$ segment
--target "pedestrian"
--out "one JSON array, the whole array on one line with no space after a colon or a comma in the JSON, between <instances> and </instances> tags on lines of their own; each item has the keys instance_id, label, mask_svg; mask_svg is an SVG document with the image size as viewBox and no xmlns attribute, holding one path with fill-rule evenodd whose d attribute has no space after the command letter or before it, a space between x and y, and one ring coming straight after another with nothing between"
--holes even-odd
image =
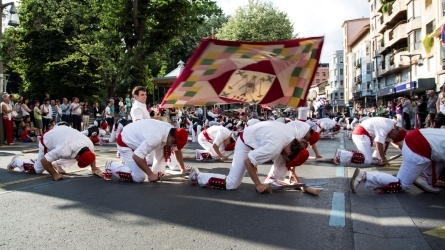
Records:
<instances>
[{"instance_id":1,"label":"pedestrian","mask_svg":"<svg viewBox=\"0 0 445 250\"><path fill-rule=\"evenodd\" d=\"M102 177L102 171L96 166L94 150L94 147L90 139L75 129L65 126L56 126L40 137L39 142L39 150L36 162L25 160L19 160L16 155L8 165L8 171L13 171L17 167L21 172L25 172L35 174L40 174L45 170L52 175L54 181L65 179L62 173L66 171L60 166L72 166L76 161L80 168L84 168L90 165L92 170L93 174Z\"/></svg>"},{"instance_id":2,"label":"pedestrian","mask_svg":"<svg viewBox=\"0 0 445 250\"><path fill-rule=\"evenodd\" d=\"M70 106L73 128L79 131L82 131L82 125L81 127L82 119L82 103L79 103L79 98L75 97L73 97L72 100L72 102Z\"/></svg>"},{"instance_id":3,"label":"pedestrian","mask_svg":"<svg viewBox=\"0 0 445 250\"><path fill-rule=\"evenodd\" d=\"M232 138L232 131L231 131L225 127L221 126L211 126L198 135L198 142L204 150L198 149L195 150L196 158L199 161L206 160L214 158L219 158L222 162L227 161L228 157L225 153L225 147L236 141Z\"/></svg>"},{"instance_id":4,"label":"pedestrian","mask_svg":"<svg viewBox=\"0 0 445 250\"><path fill-rule=\"evenodd\" d=\"M362 122L355 128L352 134L352 139L357 148L358 151L349 151L338 149L337 150L334 157L334 163L338 165L339 163L373 164L383 166L387 164L386 153L390 142L392 142L393 146L401 150L402 145L401 144L406 134L406 130L397 127L394 121L390 119L382 117L373 117ZM372 153L372 147L375 141L376 146L376 150Z\"/></svg>"},{"instance_id":5,"label":"pedestrian","mask_svg":"<svg viewBox=\"0 0 445 250\"><path fill-rule=\"evenodd\" d=\"M246 171L248 172L254 183L256 191L260 193L269 193L269 187L260 181L257 172L257 165L276 159L281 155L285 162L281 162L288 168L302 165L307 159L309 154L298 141L296 132L291 127L279 122L265 121L246 128L242 134L238 137L235 147L231 170L227 176L219 174L207 173L200 173L197 168L192 168L189 179L192 184L197 184L204 186L231 190L239 187Z\"/></svg>"},{"instance_id":6,"label":"pedestrian","mask_svg":"<svg viewBox=\"0 0 445 250\"><path fill-rule=\"evenodd\" d=\"M133 122L144 119L150 119L150 114L148 110L146 105L147 93L146 88L142 86L136 86L133 90L132 92L135 99L134 103L132 106L130 113Z\"/></svg>"},{"instance_id":7,"label":"pedestrian","mask_svg":"<svg viewBox=\"0 0 445 250\"><path fill-rule=\"evenodd\" d=\"M34 115L35 123L35 127L39 130L38 135L39 136L43 134L42 130L43 128L42 113L40 109L39 108L40 103L37 99L34 103L33 113Z\"/></svg>"},{"instance_id":8,"label":"pedestrian","mask_svg":"<svg viewBox=\"0 0 445 250\"><path fill-rule=\"evenodd\" d=\"M117 136L116 141L118 151L125 164L120 162L106 161L104 180L111 180L112 176L118 177L121 181L142 182L148 177L149 182L156 182L160 176L164 173L173 151L176 159L181 169L182 173L188 173L183 161L182 149L188 141L188 134L186 130L182 129L176 129L168 123L150 119L144 119L128 125L124 127L121 133ZM150 169L145 158L151 153L153 153L153 161L152 168Z\"/></svg>"},{"instance_id":9,"label":"pedestrian","mask_svg":"<svg viewBox=\"0 0 445 250\"><path fill-rule=\"evenodd\" d=\"M445 167L445 145L443 142L443 130L439 129L415 129L406 135L402 149L403 161L396 178L390 174L378 172L367 172L358 168L355 171L351 179L350 184L352 192L357 192L357 187L364 182L366 187L374 188L374 190L381 192L395 192L404 191L410 188L413 184L425 192L438 193L439 189L435 186L440 173Z\"/></svg>"},{"instance_id":10,"label":"pedestrian","mask_svg":"<svg viewBox=\"0 0 445 250\"><path fill-rule=\"evenodd\" d=\"M14 137L13 112L16 112L15 111L10 104L10 95L8 94L3 94L2 96L2 100L0 109L2 114L2 120L4 125L6 138L8 145L14 145L13 140L14 142Z\"/></svg>"}]
</instances>

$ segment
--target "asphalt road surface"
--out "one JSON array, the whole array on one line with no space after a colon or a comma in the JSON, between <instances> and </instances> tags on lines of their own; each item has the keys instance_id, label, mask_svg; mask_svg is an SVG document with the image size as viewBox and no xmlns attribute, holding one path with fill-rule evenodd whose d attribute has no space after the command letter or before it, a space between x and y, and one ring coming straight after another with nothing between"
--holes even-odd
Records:
<instances>
[{"instance_id":1,"label":"asphalt road surface","mask_svg":"<svg viewBox=\"0 0 445 250\"><path fill-rule=\"evenodd\" d=\"M250 178L246 173L241 187L234 191L216 190L191 185L182 179L160 183L125 183L115 180L108 182L92 175L88 169L79 170L75 165L67 170L74 171L64 181L54 182L47 174L35 175L7 172L6 167L12 156L24 149L35 148L37 144L24 144L16 143L15 147L0 147L0 208L2 212L0 223L0 249L229 249L431 249L445 249L445 189L438 194L425 193L416 188L403 193L379 195L361 185L355 195L350 192L349 181L355 166L346 167L310 161L296 170L301 182L327 182L318 197L297 190L275 192L271 195L257 194ZM325 139L318 142L320 153L327 158L332 158L336 148L353 149L353 143L341 135L336 139ZM231 165L215 161L203 162L187 159L185 164L198 167L201 171L227 174ZM117 159L114 152L106 152L116 148L110 144L97 149L98 166L104 166L105 160ZM396 174L401 158L388 167L378 168L367 166L360 167L373 171L380 171ZM190 142L184 153L189 158L193 158L194 149L200 146ZM261 179L269 172L270 163L258 167ZM20 157L26 159L36 159L35 152ZM396 149L389 149L390 156L398 153Z\"/></svg>"}]
</instances>

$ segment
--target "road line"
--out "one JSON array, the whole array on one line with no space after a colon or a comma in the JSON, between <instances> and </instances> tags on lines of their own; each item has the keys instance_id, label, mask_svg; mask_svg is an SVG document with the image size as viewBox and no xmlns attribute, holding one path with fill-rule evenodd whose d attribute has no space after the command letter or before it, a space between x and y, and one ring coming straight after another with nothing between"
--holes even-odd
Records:
<instances>
[{"instance_id":1,"label":"road line","mask_svg":"<svg viewBox=\"0 0 445 250\"><path fill-rule=\"evenodd\" d=\"M75 180L76 179L71 179L69 180L65 180L54 182L44 184L32 187L33 189L37 189L46 187L51 185L62 184Z\"/></svg>"},{"instance_id":2,"label":"road line","mask_svg":"<svg viewBox=\"0 0 445 250\"><path fill-rule=\"evenodd\" d=\"M334 192L333 195L332 204L332 208L330 214L329 226L340 227L344 227L345 225L345 197L344 193Z\"/></svg>"}]
</instances>

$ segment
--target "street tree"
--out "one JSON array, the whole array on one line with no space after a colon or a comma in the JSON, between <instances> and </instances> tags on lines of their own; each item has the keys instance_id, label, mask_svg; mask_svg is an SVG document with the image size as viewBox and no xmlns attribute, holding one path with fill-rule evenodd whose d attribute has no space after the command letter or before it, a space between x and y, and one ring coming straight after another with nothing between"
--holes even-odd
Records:
<instances>
[{"instance_id":1,"label":"street tree","mask_svg":"<svg viewBox=\"0 0 445 250\"><path fill-rule=\"evenodd\" d=\"M237 8L233 16L229 18L228 22L223 25L218 31L216 35L217 38L222 40L245 41L271 41L288 40L295 37L294 33L293 24L286 13L277 9L272 3L255 0L249 0L246 6L242 6Z\"/></svg>"}]
</instances>

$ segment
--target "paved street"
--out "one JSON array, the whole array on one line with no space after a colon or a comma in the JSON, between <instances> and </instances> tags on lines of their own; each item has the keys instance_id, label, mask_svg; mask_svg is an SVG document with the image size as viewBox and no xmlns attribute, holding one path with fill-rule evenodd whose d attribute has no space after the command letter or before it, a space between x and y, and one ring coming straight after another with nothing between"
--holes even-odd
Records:
<instances>
[{"instance_id":1,"label":"paved street","mask_svg":"<svg viewBox=\"0 0 445 250\"><path fill-rule=\"evenodd\" d=\"M272 195L260 195L255 192L252 182L247 173L240 188L235 191L214 190L191 185L182 181L138 184L132 183L107 182L90 174L88 170L80 170L74 166L68 170L77 171L63 181L53 182L47 174L35 175L7 172L6 166L14 154L18 154L26 147L35 148L37 144L24 144L16 143L16 147L0 147L0 208L2 212L0 227L0 248L7 249L220 249L443 249L445 245L445 190L438 194L424 193L415 187L405 193L379 195L361 186L356 194L350 193L348 176L352 176L354 167L335 166L331 164L309 162L296 170L301 182L319 181L328 182L318 197L297 191L276 192ZM195 161L193 153L198 144L190 143L185 151L188 165L198 167L204 172L229 173L230 163L209 162L205 163ZM331 158L338 147L353 149L353 143L341 134L337 140L324 139L319 142L320 153L327 158ZM102 167L107 159L116 159L113 145L97 147L98 165ZM368 170L396 173L401 161L396 161L389 167L379 168L362 166ZM269 164L259 166L259 175L264 176L269 172ZM20 157L27 159L36 159L35 152ZM389 156L397 154L396 149L390 148Z\"/></svg>"}]
</instances>

